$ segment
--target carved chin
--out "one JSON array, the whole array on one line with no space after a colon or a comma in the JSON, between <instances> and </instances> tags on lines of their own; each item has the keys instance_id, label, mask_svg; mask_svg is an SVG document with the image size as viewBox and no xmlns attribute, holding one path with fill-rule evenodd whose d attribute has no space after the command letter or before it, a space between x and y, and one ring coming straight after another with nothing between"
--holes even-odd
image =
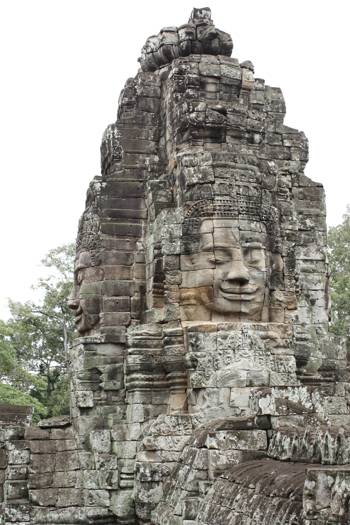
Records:
<instances>
[{"instance_id":1,"label":"carved chin","mask_svg":"<svg viewBox=\"0 0 350 525\"><path fill-rule=\"evenodd\" d=\"M208 309L213 312L227 316L228 315L244 317L253 320L258 320L260 319L264 303L264 293L259 288L255 293L250 296L247 294L242 294L242 297L231 297L226 294L219 291L213 297L213 293L206 295L202 293L200 296L201 302Z\"/></svg>"},{"instance_id":2,"label":"carved chin","mask_svg":"<svg viewBox=\"0 0 350 525\"><path fill-rule=\"evenodd\" d=\"M261 300L258 301L256 297L249 299L251 300L228 299L224 297L216 297L214 301L210 302L208 306L211 310L216 311L220 313L240 313L248 315L254 315L262 310L263 304Z\"/></svg>"},{"instance_id":3,"label":"carved chin","mask_svg":"<svg viewBox=\"0 0 350 525\"><path fill-rule=\"evenodd\" d=\"M264 302L265 291L259 288L252 294L244 294L240 297L232 297L220 293L219 289L215 295L212 286L201 287L183 290L181 296L181 303L184 309L186 320L208 319L205 312L210 316L216 317L215 314L222 316L222 320L246 320L257 321L261 320Z\"/></svg>"}]
</instances>

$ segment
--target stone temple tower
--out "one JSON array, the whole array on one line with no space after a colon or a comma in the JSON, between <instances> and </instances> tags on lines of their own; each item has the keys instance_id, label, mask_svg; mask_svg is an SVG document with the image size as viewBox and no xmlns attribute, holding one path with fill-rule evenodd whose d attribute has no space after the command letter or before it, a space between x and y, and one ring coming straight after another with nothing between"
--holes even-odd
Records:
<instances>
[{"instance_id":1,"label":"stone temple tower","mask_svg":"<svg viewBox=\"0 0 350 525\"><path fill-rule=\"evenodd\" d=\"M309 156L306 135L284 124L285 106L282 91L255 77L253 63L231 58L233 44L230 35L214 27L209 8L193 9L189 22L181 27L167 27L147 40L141 52L139 73L127 81L119 101L117 121L107 127L101 144L101 175L91 182L78 232L74 290L70 301L79 335L72 350L71 420L61 423L44 421L39 429L27 427L22 447L28 447L28 493L25 502L29 518L20 523L184 525L289 524L322 525L350 522L350 383L346 346L328 332L329 317L324 190L303 173ZM16 505L9 500L4 503L8 517Z\"/></svg>"}]
</instances>

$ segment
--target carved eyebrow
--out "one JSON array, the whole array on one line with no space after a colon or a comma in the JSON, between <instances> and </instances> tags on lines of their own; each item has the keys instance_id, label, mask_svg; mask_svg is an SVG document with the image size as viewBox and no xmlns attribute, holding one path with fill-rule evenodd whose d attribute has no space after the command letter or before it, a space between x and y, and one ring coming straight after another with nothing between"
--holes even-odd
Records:
<instances>
[{"instance_id":1,"label":"carved eyebrow","mask_svg":"<svg viewBox=\"0 0 350 525\"><path fill-rule=\"evenodd\" d=\"M258 241L248 241L250 240L244 241L243 239L242 243L243 247L256 248L263 248L264 250L264 244Z\"/></svg>"},{"instance_id":2,"label":"carved eyebrow","mask_svg":"<svg viewBox=\"0 0 350 525\"><path fill-rule=\"evenodd\" d=\"M227 250L231 250L232 248L236 249L239 248L239 244L235 245L236 244L224 244L222 243L218 244L212 243L214 244L208 244L204 245L201 249L203 251L209 251L213 252L215 250L221 249L227 251Z\"/></svg>"},{"instance_id":3,"label":"carved eyebrow","mask_svg":"<svg viewBox=\"0 0 350 525\"><path fill-rule=\"evenodd\" d=\"M227 244L221 243L215 244L214 242L214 249L220 249L229 250L233 248L237 249L238 247L239 249L239 243L235 244Z\"/></svg>"},{"instance_id":4,"label":"carved eyebrow","mask_svg":"<svg viewBox=\"0 0 350 525\"><path fill-rule=\"evenodd\" d=\"M214 246L211 242L211 244L207 244L201 247L201 250L204 251L212 251L214 250Z\"/></svg>"}]
</instances>

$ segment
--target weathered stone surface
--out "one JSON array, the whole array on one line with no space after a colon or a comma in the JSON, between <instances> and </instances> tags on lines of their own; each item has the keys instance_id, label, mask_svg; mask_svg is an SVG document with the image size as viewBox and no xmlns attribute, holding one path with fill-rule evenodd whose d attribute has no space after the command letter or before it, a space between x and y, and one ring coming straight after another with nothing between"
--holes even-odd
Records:
<instances>
[{"instance_id":1,"label":"weathered stone surface","mask_svg":"<svg viewBox=\"0 0 350 525\"><path fill-rule=\"evenodd\" d=\"M32 408L24 406L4 405L0 403L0 422L1 426L10 424L12 426L16 424L22 425L30 422L32 413L33 412Z\"/></svg>"},{"instance_id":2,"label":"weathered stone surface","mask_svg":"<svg viewBox=\"0 0 350 525\"><path fill-rule=\"evenodd\" d=\"M304 507L305 525L319 524L324 525L328 523L344 523L348 518L348 514L349 510L347 502L349 498L350 480L350 471L349 465L345 467L313 468L307 468L306 478L304 488L304 496L303 501Z\"/></svg>"},{"instance_id":3,"label":"weathered stone surface","mask_svg":"<svg viewBox=\"0 0 350 525\"><path fill-rule=\"evenodd\" d=\"M276 524L303 524L303 518L302 499L306 465L298 465L278 463L266 460L249 462L226 470L226 474L215 482L196 513L199 523L205 525L214 524L220 515L220 522L224 525L243 523L247 523L252 520L257 523Z\"/></svg>"},{"instance_id":4,"label":"weathered stone surface","mask_svg":"<svg viewBox=\"0 0 350 525\"><path fill-rule=\"evenodd\" d=\"M283 124L286 109L282 91L255 77L253 63L231 58L232 37L214 27L209 8L194 9L187 25L166 28L147 40L140 57L141 71L126 83L119 102L117 121L106 128L101 145L101 175L94 178L88 189L85 210L79 224L73 293L70 301L79 335L71 350L71 417L46 419L37 427L25 427L29 412L6 407L0 415L0 507L7 523L75 525L85 523L143 525L324 524L348 522L350 443L350 379L346 344L328 333L328 286L324 188L303 175L309 152L305 134Z\"/></svg>"}]
</instances>

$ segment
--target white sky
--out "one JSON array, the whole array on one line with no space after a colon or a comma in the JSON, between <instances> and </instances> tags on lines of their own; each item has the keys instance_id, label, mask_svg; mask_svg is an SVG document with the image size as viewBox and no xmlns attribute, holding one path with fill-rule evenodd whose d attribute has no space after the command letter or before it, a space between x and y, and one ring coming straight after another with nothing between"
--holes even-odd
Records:
<instances>
[{"instance_id":1,"label":"white sky","mask_svg":"<svg viewBox=\"0 0 350 525\"><path fill-rule=\"evenodd\" d=\"M216 26L232 35L234 46L233 55L241 61L249 59L255 64L255 76L265 79L267 84L281 87L287 103L286 124L305 131L310 143L310 159L306 172L309 177L324 184L327 196L328 222L331 226L339 223L350 199L350 177L348 164L350 111L349 40L349 19L346 0L267 0L231 1L217 0L202 4L179 0L169 2L152 0L121 2L114 0L0 0L0 21L1 77L0 86L1 202L0 317L7 318L7 297L22 301L32 298L30 286L42 273L40 261L50 248L75 240L78 219L83 210L86 190L89 182L99 171L99 149L101 136L106 125L115 120L119 93L127 78L137 73L140 50L147 37L168 25L180 25L188 20L192 7L210 6Z\"/></svg>"}]
</instances>

